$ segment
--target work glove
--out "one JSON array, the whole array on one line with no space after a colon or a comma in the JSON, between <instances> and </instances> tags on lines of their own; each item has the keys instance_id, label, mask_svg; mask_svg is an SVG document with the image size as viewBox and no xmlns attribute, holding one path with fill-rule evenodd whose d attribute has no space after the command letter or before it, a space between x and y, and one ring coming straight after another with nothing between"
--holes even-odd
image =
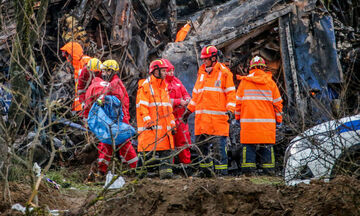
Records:
<instances>
[{"instance_id":1,"label":"work glove","mask_svg":"<svg viewBox=\"0 0 360 216\"><path fill-rule=\"evenodd\" d=\"M282 123L280 123L276 122L276 129L281 129L282 127Z\"/></svg>"},{"instance_id":2,"label":"work glove","mask_svg":"<svg viewBox=\"0 0 360 216\"><path fill-rule=\"evenodd\" d=\"M146 127L147 130L155 130L155 126L153 125Z\"/></svg>"},{"instance_id":3,"label":"work glove","mask_svg":"<svg viewBox=\"0 0 360 216\"><path fill-rule=\"evenodd\" d=\"M227 111L226 114L228 115L229 119L228 118L228 123L231 123L232 120L235 119L235 116L233 112L229 111Z\"/></svg>"},{"instance_id":4,"label":"work glove","mask_svg":"<svg viewBox=\"0 0 360 216\"><path fill-rule=\"evenodd\" d=\"M182 116L182 120L186 125L187 123L188 119L190 115L192 112L190 110L186 109L186 110Z\"/></svg>"},{"instance_id":5,"label":"work glove","mask_svg":"<svg viewBox=\"0 0 360 216\"><path fill-rule=\"evenodd\" d=\"M105 99L104 95L102 95L98 97L96 101L96 103L100 106L104 106Z\"/></svg>"}]
</instances>

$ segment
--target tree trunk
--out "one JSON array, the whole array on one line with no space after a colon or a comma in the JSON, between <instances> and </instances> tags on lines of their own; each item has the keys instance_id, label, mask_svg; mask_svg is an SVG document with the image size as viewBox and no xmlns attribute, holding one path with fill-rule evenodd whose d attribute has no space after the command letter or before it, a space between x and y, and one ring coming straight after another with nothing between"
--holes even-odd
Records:
<instances>
[{"instance_id":1,"label":"tree trunk","mask_svg":"<svg viewBox=\"0 0 360 216\"><path fill-rule=\"evenodd\" d=\"M49 0L42 0L35 20L34 17L34 9L33 11L34 0L17 0L15 1L17 13L17 34L13 41L13 47L10 65L11 86L13 94L13 99L9 111L9 118L11 137L15 137L19 130L30 102L31 89L28 81L29 77L36 78L35 62L33 52L33 47L38 38L41 26L44 22Z\"/></svg>"}]
</instances>

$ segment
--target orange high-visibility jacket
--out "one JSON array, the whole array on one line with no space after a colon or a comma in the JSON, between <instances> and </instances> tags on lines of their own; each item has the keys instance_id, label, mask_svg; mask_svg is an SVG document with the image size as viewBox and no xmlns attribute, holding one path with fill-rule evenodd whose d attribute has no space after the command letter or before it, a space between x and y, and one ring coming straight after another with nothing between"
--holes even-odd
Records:
<instances>
[{"instance_id":1,"label":"orange high-visibility jacket","mask_svg":"<svg viewBox=\"0 0 360 216\"><path fill-rule=\"evenodd\" d=\"M183 26L178 32L176 36L176 38L175 42L179 42L184 41L184 40L186 37L191 27L191 25L189 24L187 24Z\"/></svg>"},{"instance_id":2,"label":"orange high-visibility jacket","mask_svg":"<svg viewBox=\"0 0 360 216\"><path fill-rule=\"evenodd\" d=\"M154 150L159 151L174 149L173 137L171 133L171 130L175 125L174 117L172 113L173 111L165 80L157 79L152 75L144 80L140 80L136 101L136 109L138 132L140 134L138 137L138 152L146 151L150 151ZM153 126L152 130L146 128Z\"/></svg>"},{"instance_id":3,"label":"orange high-visibility jacket","mask_svg":"<svg viewBox=\"0 0 360 216\"><path fill-rule=\"evenodd\" d=\"M229 127L227 111L234 112L236 104L235 99L235 87L233 81L233 74L226 66L221 63L217 62L213 68L212 72L209 75L205 70L205 65L203 65L199 68L198 73L197 80L193 89L192 98L187 108L192 112L195 112L195 135L206 134L210 135L225 136L229 136Z\"/></svg>"},{"instance_id":4,"label":"orange high-visibility jacket","mask_svg":"<svg viewBox=\"0 0 360 216\"><path fill-rule=\"evenodd\" d=\"M66 52L72 57L72 60L68 60L70 61L74 68L74 72L75 90L75 97L73 105L73 110L76 111L81 111L82 109L81 104L79 98L77 86L78 86L78 78L81 72L81 69L87 64L90 59L90 57L85 55L83 55L83 49L79 43L77 42L69 42L59 49Z\"/></svg>"},{"instance_id":5,"label":"orange high-visibility jacket","mask_svg":"<svg viewBox=\"0 0 360 216\"><path fill-rule=\"evenodd\" d=\"M278 87L271 77L263 71L259 69L254 69L250 71L248 76L240 76L241 81L236 94L236 107L235 116L238 121L240 119L241 128L240 137L240 142L243 144L275 144L276 128L276 122L281 123L282 121L282 99Z\"/></svg>"}]
</instances>

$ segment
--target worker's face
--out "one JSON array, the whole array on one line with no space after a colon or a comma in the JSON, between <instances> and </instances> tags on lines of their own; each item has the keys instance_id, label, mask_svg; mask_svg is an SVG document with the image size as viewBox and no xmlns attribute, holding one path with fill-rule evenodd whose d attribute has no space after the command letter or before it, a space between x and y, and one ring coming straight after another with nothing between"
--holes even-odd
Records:
<instances>
[{"instance_id":1,"label":"worker's face","mask_svg":"<svg viewBox=\"0 0 360 216\"><path fill-rule=\"evenodd\" d=\"M158 69L154 70L153 74L156 78L160 79L164 79L166 75L167 71L167 69L165 68L161 68L160 70Z\"/></svg>"},{"instance_id":2,"label":"worker's face","mask_svg":"<svg viewBox=\"0 0 360 216\"><path fill-rule=\"evenodd\" d=\"M205 58L204 60L203 58L203 63L204 63L206 67L211 67L212 65L212 63L211 58Z\"/></svg>"},{"instance_id":3,"label":"worker's face","mask_svg":"<svg viewBox=\"0 0 360 216\"><path fill-rule=\"evenodd\" d=\"M167 69L168 68L161 68L160 71L161 79L164 79L166 77Z\"/></svg>"},{"instance_id":4,"label":"worker's face","mask_svg":"<svg viewBox=\"0 0 360 216\"><path fill-rule=\"evenodd\" d=\"M106 69L102 71L101 75L103 80L106 81L110 81L111 76L112 74L112 70Z\"/></svg>"},{"instance_id":5,"label":"worker's face","mask_svg":"<svg viewBox=\"0 0 360 216\"><path fill-rule=\"evenodd\" d=\"M168 70L166 74L168 76L174 76L174 69L170 69L172 70Z\"/></svg>"},{"instance_id":6,"label":"worker's face","mask_svg":"<svg viewBox=\"0 0 360 216\"><path fill-rule=\"evenodd\" d=\"M65 51L62 51L62 56L66 58L67 61L72 61L72 58L70 54Z\"/></svg>"}]
</instances>

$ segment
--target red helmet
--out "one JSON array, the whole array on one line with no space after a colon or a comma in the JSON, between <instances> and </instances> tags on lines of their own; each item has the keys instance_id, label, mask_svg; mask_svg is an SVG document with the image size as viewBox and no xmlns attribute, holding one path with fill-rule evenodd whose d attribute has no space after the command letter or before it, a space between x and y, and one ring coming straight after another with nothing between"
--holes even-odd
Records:
<instances>
[{"instance_id":1,"label":"red helmet","mask_svg":"<svg viewBox=\"0 0 360 216\"><path fill-rule=\"evenodd\" d=\"M261 66L266 67L265 61L262 57L256 56L250 61L250 69L254 67L258 67Z\"/></svg>"},{"instance_id":2,"label":"red helmet","mask_svg":"<svg viewBox=\"0 0 360 216\"><path fill-rule=\"evenodd\" d=\"M218 51L216 47L212 45L208 45L210 46L206 46L202 49L201 53L201 57L199 58L203 59L208 58L215 56L217 56L217 51Z\"/></svg>"},{"instance_id":3,"label":"red helmet","mask_svg":"<svg viewBox=\"0 0 360 216\"><path fill-rule=\"evenodd\" d=\"M154 70L162 68L169 68L169 65L167 64L165 59L158 59L153 61L152 61L149 66L149 73L152 73Z\"/></svg>"},{"instance_id":4,"label":"red helmet","mask_svg":"<svg viewBox=\"0 0 360 216\"><path fill-rule=\"evenodd\" d=\"M168 70L174 70L175 69L171 62L167 59L161 59L165 61L168 66Z\"/></svg>"}]
</instances>

